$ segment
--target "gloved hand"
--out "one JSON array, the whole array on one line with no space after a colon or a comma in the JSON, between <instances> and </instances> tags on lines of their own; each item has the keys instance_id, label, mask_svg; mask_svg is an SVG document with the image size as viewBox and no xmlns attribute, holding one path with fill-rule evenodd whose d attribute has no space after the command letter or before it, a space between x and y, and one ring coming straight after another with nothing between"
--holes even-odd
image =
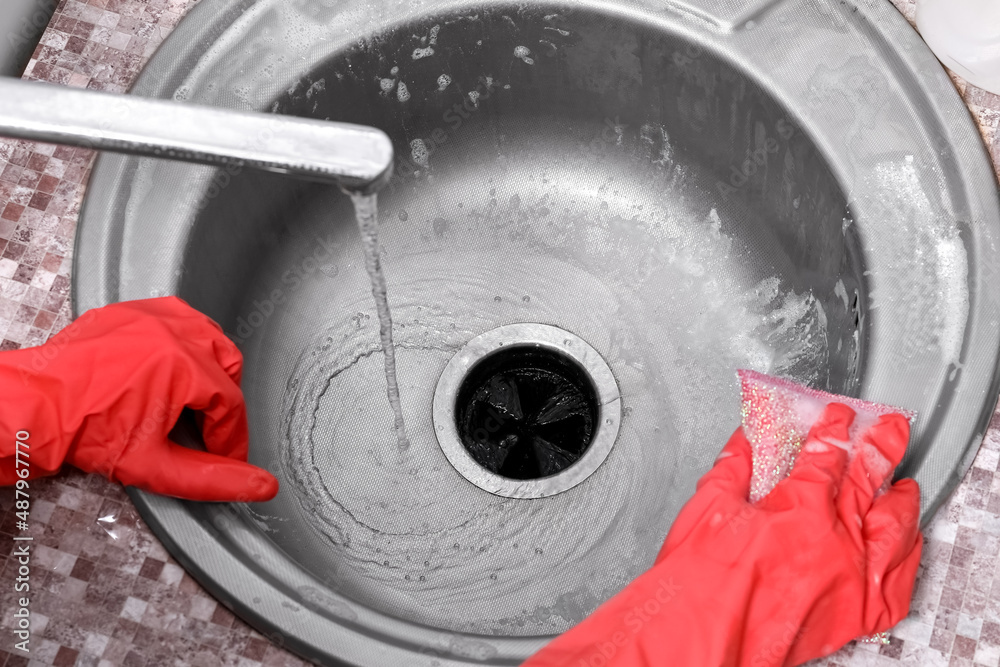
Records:
<instances>
[{"instance_id":1,"label":"gloved hand","mask_svg":"<svg viewBox=\"0 0 1000 667\"><path fill-rule=\"evenodd\" d=\"M0 484L9 485L22 478L55 474L64 461L87 472L97 472L114 481L164 495L207 501L265 501L276 496L278 481L266 471L248 464L248 431L244 400L239 387L243 356L216 323L175 297L119 303L88 311L42 346L0 353ZM198 451L171 442L167 437L185 407L195 410L208 452ZM15 444L25 439L28 448Z\"/></svg>"},{"instance_id":2,"label":"gloved hand","mask_svg":"<svg viewBox=\"0 0 1000 667\"><path fill-rule=\"evenodd\" d=\"M813 427L790 475L754 506L747 501L752 469L751 447L738 428L675 522L653 567L573 629L560 636L525 663L525 667L773 667L794 665L832 653L853 638L886 630L906 616L923 543L919 530L919 488L913 480L902 479L876 499L875 493L902 458L910 434L907 420L896 414L885 416L863 436L861 450L849 464L844 444L855 413L843 404L831 403Z\"/></svg>"}]
</instances>

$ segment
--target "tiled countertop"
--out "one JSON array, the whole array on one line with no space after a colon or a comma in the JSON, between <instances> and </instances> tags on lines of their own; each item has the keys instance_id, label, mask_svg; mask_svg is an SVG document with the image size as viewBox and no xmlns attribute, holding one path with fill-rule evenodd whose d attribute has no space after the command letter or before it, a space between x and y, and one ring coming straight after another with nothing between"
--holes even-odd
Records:
<instances>
[{"instance_id":1,"label":"tiled countertop","mask_svg":"<svg viewBox=\"0 0 1000 667\"><path fill-rule=\"evenodd\" d=\"M13 653L11 610L16 563L5 549L0 557L0 666L28 665L235 665L301 665L305 663L258 634L213 599L180 568L141 521L123 490L96 475L87 475L68 469L57 477L32 482L30 530L35 540L31 579L32 659ZM1000 416L998 412L971 470L926 532L923 562L909 618L895 628L889 645L851 645L820 664L844 667L856 665L1000 666ZM85 150L0 140L0 351L38 345L70 321L69 291L73 233L93 154ZM62 0L24 77L101 90L124 92L147 59L195 0ZM974 115L1000 174L1000 97L955 81ZM0 490L0 542L11 543L16 530L12 491ZM913 0L892 0L912 22Z\"/></svg>"}]
</instances>

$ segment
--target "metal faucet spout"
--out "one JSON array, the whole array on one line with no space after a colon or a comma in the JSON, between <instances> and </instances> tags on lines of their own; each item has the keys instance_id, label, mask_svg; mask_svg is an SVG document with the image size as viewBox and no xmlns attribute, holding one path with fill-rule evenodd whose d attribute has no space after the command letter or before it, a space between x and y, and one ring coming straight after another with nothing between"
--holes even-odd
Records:
<instances>
[{"instance_id":1,"label":"metal faucet spout","mask_svg":"<svg viewBox=\"0 0 1000 667\"><path fill-rule=\"evenodd\" d=\"M0 77L0 136L85 147L93 149L213 165L235 165L282 173L308 180L335 183L347 191L373 192L387 183L392 173L393 149L390 138L380 130L368 126L263 113L244 112L87 90Z\"/></svg>"}]
</instances>

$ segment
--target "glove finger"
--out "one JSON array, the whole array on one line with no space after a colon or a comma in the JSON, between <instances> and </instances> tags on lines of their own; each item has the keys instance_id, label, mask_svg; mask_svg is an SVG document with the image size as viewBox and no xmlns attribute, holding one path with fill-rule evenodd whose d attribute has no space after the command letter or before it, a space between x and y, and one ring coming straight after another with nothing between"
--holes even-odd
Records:
<instances>
[{"instance_id":1,"label":"glove finger","mask_svg":"<svg viewBox=\"0 0 1000 667\"><path fill-rule=\"evenodd\" d=\"M220 502L262 502L272 499L278 492L278 482L270 473L256 466L229 458L187 448L168 441L158 452L159 461L151 466L149 460L121 466L116 470L116 478L124 484L137 487L156 493L190 500Z\"/></svg>"},{"instance_id":2,"label":"glove finger","mask_svg":"<svg viewBox=\"0 0 1000 667\"><path fill-rule=\"evenodd\" d=\"M870 510L863 518L862 523L868 569L884 572L896 568L910 552L914 544L920 537L919 523L920 519L920 495L918 483L911 479L902 479L896 483L884 494L875 500Z\"/></svg>"},{"instance_id":3,"label":"glove finger","mask_svg":"<svg viewBox=\"0 0 1000 667\"><path fill-rule=\"evenodd\" d=\"M749 492L753 468L751 447L745 436L743 429L739 426L730 438L716 459L711 469L702 476L697 485L698 490L707 489L715 489L743 500L747 499Z\"/></svg>"},{"instance_id":4,"label":"glove finger","mask_svg":"<svg viewBox=\"0 0 1000 667\"><path fill-rule=\"evenodd\" d=\"M880 417L877 423L862 434L858 458L861 462L874 490L879 489L891 476L905 454L909 440L910 430L908 420L900 414L892 413Z\"/></svg>"},{"instance_id":5,"label":"glove finger","mask_svg":"<svg viewBox=\"0 0 1000 667\"><path fill-rule=\"evenodd\" d=\"M853 530L860 517L865 516L871 507L876 494L891 477L895 468L904 456L909 437L909 422L902 416L895 413L881 416L876 424L863 433L848 468L847 478L838 497L838 511L845 524Z\"/></svg>"},{"instance_id":6,"label":"glove finger","mask_svg":"<svg viewBox=\"0 0 1000 667\"><path fill-rule=\"evenodd\" d=\"M908 613L913 588L922 548L922 537L919 529L920 496L918 483L911 479L903 479L896 483L883 495L876 499L863 521L866 587L869 592L865 612L866 625L869 632L878 632L894 625Z\"/></svg>"},{"instance_id":7,"label":"glove finger","mask_svg":"<svg viewBox=\"0 0 1000 667\"><path fill-rule=\"evenodd\" d=\"M210 348L218 364L232 379L239 386L241 382L243 363L243 358L239 348L225 335L221 326L211 318L190 306L178 297L164 297L164 307L191 320L190 329L184 337L188 340L204 341Z\"/></svg>"},{"instance_id":8,"label":"glove finger","mask_svg":"<svg viewBox=\"0 0 1000 667\"><path fill-rule=\"evenodd\" d=\"M657 564L688 538L693 530L700 526L706 526L710 529L722 529L722 523L734 531L742 530L748 523L752 508L747 501L752 473L752 451L741 426L733 434L717 458L712 468L699 480L696 492L677 516L655 560Z\"/></svg>"},{"instance_id":9,"label":"glove finger","mask_svg":"<svg viewBox=\"0 0 1000 667\"><path fill-rule=\"evenodd\" d=\"M243 359L237 346L224 334L222 327L211 318L191 306L177 296L167 296L128 303L131 307L158 318L168 326L178 338L188 343L201 344L208 346L218 363L238 386L240 383Z\"/></svg>"},{"instance_id":10,"label":"glove finger","mask_svg":"<svg viewBox=\"0 0 1000 667\"><path fill-rule=\"evenodd\" d=\"M910 432L909 422L903 415L896 413L890 413L880 417L877 423L862 435L862 441L872 445L877 448L880 454L887 459L893 469L898 466L905 454L909 442Z\"/></svg>"},{"instance_id":11,"label":"glove finger","mask_svg":"<svg viewBox=\"0 0 1000 667\"><path fill-rule=\"evenodd\" d=\"M243 366L243 356L241 352L233 341L221 334L215 341L213 347L216 359L221 367L238 387L241 385Z\"/></svg>"},{"instance_id":12,"label":"glove finger","mask_svg":"<svg viewBox=\"0 0 1000 667\"><path fill-rule=\"evenodd\" d=\"M825 508L833 509L833 501L841 484L847 463L848 455L849 431L856 413L848 406L835 402L827 405L819 418L813 425L788 477L777 484L764 500L771 507L795 506L817 503Z\"/></svg>"},{"instance_id":13,"label":"glove finger","mask_svg":"<svg viewBox=\"0 0 1000 667\"><path fill-rule=\"evenodd\" d=\"M198 412L198 419L206 449L212 453L243 461L247 458L249 446L249 436L245 403L243 395L239 387L233 383L223 369L214 365L214 361L203 365L199 360L191 359L194 380L186 400L186 406Z\"/></svg>"}]
</instances>

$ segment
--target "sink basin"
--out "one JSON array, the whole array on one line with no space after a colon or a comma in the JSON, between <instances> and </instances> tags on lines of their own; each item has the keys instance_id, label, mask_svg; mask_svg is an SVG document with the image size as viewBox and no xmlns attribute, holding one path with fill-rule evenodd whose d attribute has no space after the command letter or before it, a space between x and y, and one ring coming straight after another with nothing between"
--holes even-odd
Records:
<instances>
[{"instance_id":1,"label":"sink basin","mask_svg":"<svg viewBox=\"0 0 1000 667\"><path fill-rule=\"evenodd\" d=\"M901 474L919 481L926 521L970 466L996 402L998 343L997 244L1000 220L996 183L975 128L942 69L889 3L753 0L738 2L407 2L201 0L153 58L133 94L374 125L391 135L398 155L394 179L377 197L409 450L396 447L374 311L351 200L334 188L241 169L227 170L119 156L102 156L91 181L77 239L74 302L77 312L121 300L176 293L220 323L245 354L244 387L251 421L251 461L277 474L283 490L270 504L199 505L131 492L143 516L179 561L221 601L274 640L324 665L512 665L579 620L650 565L677 512L739 421L738 367L785 376L821 389L905 407L919 414ZM463 454L452 415L476 411L455 403L481 394L459 387L474 361L505 344L521 350L552 349L552 367L587 385L583 453L557 476L551 460L519 464L517 480L477 467L491 455Z\"/></svg>"}]
</instances>

